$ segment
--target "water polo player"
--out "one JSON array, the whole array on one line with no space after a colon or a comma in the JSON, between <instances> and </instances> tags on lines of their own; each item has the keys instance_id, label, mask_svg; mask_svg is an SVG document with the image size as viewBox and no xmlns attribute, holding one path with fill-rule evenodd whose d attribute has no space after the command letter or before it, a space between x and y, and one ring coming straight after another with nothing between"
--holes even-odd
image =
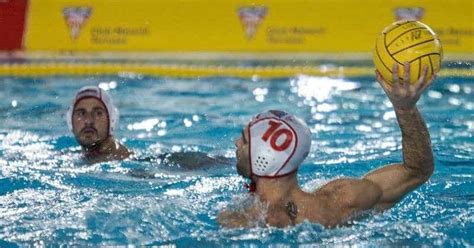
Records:
<instances>
[{"instance_id":1,"label":"water polo player","mask_svg":"<svg viewBox=\"0 0 474 248\"><path fill-rule=\"evenodd\" d=\"M118 109L115 107L111 98L103 89L95 86L88 86L80 89L76 94L72 104L66 115L69 128L74 134L76 139L82 148L84 159L90 163L94 163L128 158L132 153L123 145L118 142L113 136L119 117ZM206 168L218 165L229 164L229 159L219 156L211 156L205 153L199 152L173 152L171 153L165 153L154 156L144 157L137 157L131 158L137 161L156 161L160 164L178 169L191 170ZM143 178L153 178L155 174L154 170L149 171L139 168L129 171L131 176Z\"/></svg>"},{"instance_id":2,"label":"water polo player","mask_svg":"<svg viewBox=\"0 0 474 248\"><path fill-rule=\"evenodd\" d=\"M116 140L113 135L118 122L119 114L110 97L104 90L96 86L87 86L82 88L77 92L71 105L66 114L67 122L70 129L73 133L76 139L81 146L85 160L92 162L98 162L122 159L129 157L131 153L127 148Z\"/></svg>"},{"instance_id":3,"label":"water polo player","mask_svg":"<svg viewBox=\"0 0 474 248\"><path fill-rule=\"evenodd\" d=\"M370 172L361 178L344 178L333 180L311 193L305 192L298 186L297 175L298 168L309 152L311 142L310 131L304 122L289 114L279 111L271 111L258 115L243 129L242 136L236 142L237 170L240 175L250 179L252 183L250 188L259 199L243 211L223 210L217 220L223 227L247 227L256 225L256 220L263 219L267 225L282 227L298 224L306 220L331 227L343 224L368 210L383 210L391 207L398 202L408 193L428 180L435 168L428 129L415 104L423 92L431 83L434 78L426 78L427 66L414 86L409 84L410 68L406 63L403 80L398 78L398 64L393 66L393 86L389 86L377 71L377 79L392 103L402 133L403 155L403 162L385 166ZM267 207L263 212L262 206Z\"/></svg>"}]
</instances>

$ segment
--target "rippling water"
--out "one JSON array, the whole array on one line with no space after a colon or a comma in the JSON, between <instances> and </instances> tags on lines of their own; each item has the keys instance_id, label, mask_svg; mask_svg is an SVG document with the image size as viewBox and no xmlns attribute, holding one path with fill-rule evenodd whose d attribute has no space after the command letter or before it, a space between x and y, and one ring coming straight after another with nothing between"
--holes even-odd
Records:
<instances>
[{"instance_id":1,"label":"rippling water","mask_svg":"<svg viewBox=\"0 0 474 248\"><path fill-rule=\"evenodd\" d=\"M410 194L390 211L360 220L349 226L328 230L316 224L307 223L288 228L220 229L216 222L218 211L229 202L242 202L249 198L242 186L244 180L237 176L232 162L193 171L162 165L153 160L141 159L86 165L80 159L80 149L65 125L64 114L75 91L84 85L99 84L113 96L121 114L117 136L142 159L170 151L196 151L227 157L234 162L234 139L239 136L243 125L256 113L270 109L283 109L306 120L313 132L311 153L299 171L299 180L304 189L313 190L334 177L359 176L381 165L401 160L400 134L391 106L373 77L344 78L338 79L304 76L276 79L202 78L188 79L140 77L132 74L114 77L84 77L0 78L0 246L67 244L71 245L174 244L179 246L200 245L227 245L296 244L388 246L470 246L474 245L474 92L474 77L439 78L420 100L419 106L428 124L436 158L436 171L429 182ZM132 171L145 171L153 176L144 179L130 176Z\"/></svg>"}]
</instances>

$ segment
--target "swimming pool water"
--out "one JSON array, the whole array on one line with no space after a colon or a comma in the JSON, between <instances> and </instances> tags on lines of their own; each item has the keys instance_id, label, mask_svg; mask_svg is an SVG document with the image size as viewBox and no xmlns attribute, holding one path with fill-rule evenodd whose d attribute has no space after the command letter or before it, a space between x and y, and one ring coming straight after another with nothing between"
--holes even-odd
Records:
<instances>
[{"instance_id":1,"label":"swimming pool water","mask_svg":"<svg viewBox=\"0 0 474 248\"><path fill-rule=\"evenodd\" d=\"M356 221L351 225L334 229L326 229L317 224L306 223L287 228L220 229L215 218L220 209L230 202L241 206L249 197L242 185L244 180L237 175L234 166L234 140L241 134L241 129L254 114L271 109L282 109L301 117L309 124L313 133L311 153L300 169L298 178L304 190L312 190L331 179L346 176L358 177L379 166L401 160L401 137L391 106L373 77L333 78L301 76L276 79L204 78L182 79L125 74L117 76L17 78L9 77L0 78L0 246L33 245L122 245L126 244L191 246L247 246L293 244L384 246L444 246L453 247L474 245L474 77L440 77L424 95L418 105L429 127L436 160L436 170L429 182L411 193L391 210ZM98 83L113 96L121 115L116 136L137 154L135 159L87 165L80 160L80 149L65 125L64 115L74 93L80 87ZM159 164L153 157L169 151L196 151L228 157L231 162L194 170ZM135 171L146 171L148 178L140 178L130 175Z\"/></svg>"}]
</instances>

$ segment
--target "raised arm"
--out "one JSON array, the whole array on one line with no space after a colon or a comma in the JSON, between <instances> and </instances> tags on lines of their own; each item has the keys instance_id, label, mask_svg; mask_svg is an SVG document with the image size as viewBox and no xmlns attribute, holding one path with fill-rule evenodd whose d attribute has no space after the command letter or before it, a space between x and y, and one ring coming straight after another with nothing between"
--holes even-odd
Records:
<instances>
[{"instance_id":1,"label":"raised arm","mask_svg":"<svg viewBox=\"0 0 474 248\"><path fill-rule=\"evenodd\" d=\"M425 65L421 76L416 84L410 85L409 80L410 67L407 62L404 66L405 72L401 83L398 74L398 65L394 63L393 70L393 85L389 86L384 80L378 72L376 72L377 79L392 103L402 135L403 159L403 163L388 165L373 171L364 176L364 179L369 180L380 187L382 194L374 208L385 209L391 207L400 200L403 196L428 180L434 170L434 162L429 133L424 121L416 106L416 104L424 90L434 81L434 75L431 79L426 78L427 70Z\"/></svg>"},{"instance_id":2,"label":"raised arm","mask_svg":"<svg viewBox=\"0 0 474 248\"><path fill-rule=\"evenodd\" d=\"M427 67L423 68L423 73L416 84L408 85L410 64L405 64L405 74L402 82L399 81L397 63L393 68L393 86L388 85L377 71L377 80L383 88L393 105L402 134L403 156L403 162L385 166L370 172L360 179L340 179L329 182L314 193L324 205L327 212L333 214L318 220L324 225L330 227L340 224L358 215L362 211L372 209L382 210L389 208L399 201L405 195L428 180L434 169L434 164L429 133L424 121L416 107L416 103L425 89L429 86L434 78L426 79Z\"/></svg>"}]
</instances>

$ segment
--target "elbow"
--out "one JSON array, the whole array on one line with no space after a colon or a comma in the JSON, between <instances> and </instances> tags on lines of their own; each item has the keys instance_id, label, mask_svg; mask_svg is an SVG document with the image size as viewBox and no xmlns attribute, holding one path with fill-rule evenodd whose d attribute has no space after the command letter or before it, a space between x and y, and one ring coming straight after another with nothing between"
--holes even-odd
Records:
<instances>
[{"instance_id":1,"label":"elbow","mask_svg":"<svg viewBox=\"0 0 474 248\"><path fill-rule=\"evenodd\" d=\"M434 159L432 158L428 160L427 160L422 168L424 168L421 171L421 177L426 181L431 177L434 172Z\"/></svg>"},{"instance_id":2,"label":"elbow","mask_svg":"<svg viewBox=\"0 0 474 248\"><path fill-rule=\"evenodd\" d=\"M428 181L434 172L434 169L429 169L431 170L425 170L422 172L418 173L417 177L420 182L420 184L422 184Z\"/></svg>"},{"instance_id":3,"label":"elbow","mask_svg":"<svg viewBox=\"0 0 474 248\"><path fill-rule=\"evenodd\" d=\"M428 181L431 176L433 175L434 171L434 161L429 168L424 171L422 176L424 180L424 181Z\"/></svg>"},{"instance_id":4,"label":"elbow","mask_svg":"<svg viewBox=\"0 0 474 248\"><path fill-rule=\"evenodd\" d=\"M429 180L429 179L432 175L434 172L434 161L432 160L428 160L430 161L424 161L422 164L422 166L411 166L407 165L407 167L411 169L412 173L413 176L419 179L420 182L423 183Z\"/></svg>"}]
</instances>

